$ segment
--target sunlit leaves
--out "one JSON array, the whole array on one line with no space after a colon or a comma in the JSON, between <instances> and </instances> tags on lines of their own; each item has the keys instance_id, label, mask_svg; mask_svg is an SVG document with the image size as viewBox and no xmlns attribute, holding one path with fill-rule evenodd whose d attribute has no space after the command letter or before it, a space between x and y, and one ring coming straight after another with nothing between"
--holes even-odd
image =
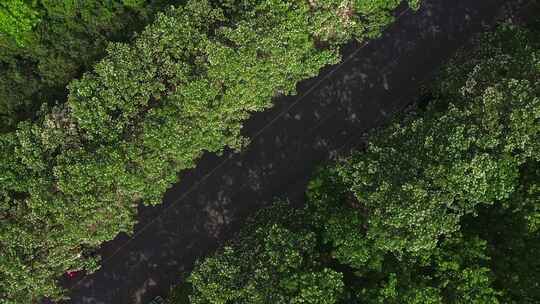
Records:
<instances>
[{"instance_id":1,"label":"sunlit leaves","mask_svg":"<svg viewBox=\"0 0 540 304\"><path fill-rule=\"evenodd\" d=\"M265 210L255 219L254 224L244 231L238 243L206 259L196 267L189 280L193 285L193 293L190 297L192 303L209 303L216 304L233 302L238 303L306 303L328 304L335 303L340 298L344 286L342 274L319 264L320 254L317 250L317 242L315 234L306 230L302 218L302 214L289 211L285 204L278 204L269 210ZM277 217L283 214L288 214L283 217Z\"/></svg>"}]
</instances>

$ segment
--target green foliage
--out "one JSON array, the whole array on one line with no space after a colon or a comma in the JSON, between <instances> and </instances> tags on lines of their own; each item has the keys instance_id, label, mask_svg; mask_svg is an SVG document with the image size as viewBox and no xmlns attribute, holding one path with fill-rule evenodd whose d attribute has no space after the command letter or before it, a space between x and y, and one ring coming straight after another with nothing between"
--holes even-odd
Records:
<instances>
[{"instance_id":1,"label":"green foliage","mask_svg":"<svg viewBox=\"0 0 540 304\"><path fill-rule=\"evenodd\" d=\"M0 297L9 301L30 302L45 296L56 298L62 294L53 280L67 270L91 270L96 266L92 251L101 243L111 239L121 232L131 232L135 219L134 214L138 203L157 204L170 184L177 181L177 172L192 167L204 151L217 152L227 148L240 149L247 141L240 136L242 124L252 113L270 107L272 99L278 93L293 94L297 81L317 75L320 68L339 61L338 43L354 36L358 39L370 38L369 34L361 35L346 24L340 24L339 38L321 34L320 18L339 19L340 11L334 9L344 1L326 1L324 6L313 8L307 1L264 0L242 1L193 1L158 14L154 22L143 30L132 43L110 43L103 59L81 78L69 82L67 103L57 103L45 97L38 113L28 112L34 121L21 121L15 131L0 135L2 153L0 179L0 246L6 250L0 269ZM120 34L132 21L132 9L113 1L41 1L40 6L59 23L43 19L36 31L42 35L39 42L54 44L53 54L68 54L74 58L41 53L38 64L39 77L28 79L28 73L21 73L18 58L1 55L9 68L6 74L28 92L19 92L10 80L0 80L0 92L13 96L32 107L37 105L23 96L56 97L58 93L41 90L39 83L60 87L101 54L100 46L115 33ZM280 287L297 301L323 301L319 294L333 295L338 293L336 274L321 269L317 274L306 273L289 279L290 283ZM304 254L298 246L312 239L299 236L282 244L291 255ZM287 234L285 228L276 227L272 234L264 237L265 242L278 241L271 238ZM386 16L399 3L392 1L380 6L381 16ZM92 39L72 40L88 30L108 35L81 35ZM124 2L139 11L138 2ZM7 111L20 111L8 102ZM319 290L308 287L311 283L320 285ZM27 88L28 83L35 83L38 88ZM303 266L292 260L292 268ZM382 19L377 28L390 19ZM20 279L32 276L34 281ZM378 11L376 5L368 12Z\"/></svg>"},{"instance_id":2,"label":"green foliage","mask_svg":"<svg viewBox=\"0 0 540 304\"><path fill-rule=\"evenodd\" d=\"M523 215L526 221L528 230L530 234L540 233L540 167L538 162L530 163L527 164L522 174L520 186L519 190L514 193L506 207L518 213Z\"/></svg>"},{"instance_id":3,"label":"green foliage","mask_svg":"<svg viewBox=\"0 0 540 304\"><path fill-rule=\"evenodd\" d=\"M462 236L456 235L442 241L435 250L430 253L430 258L419 258L408 256L398 260L394 258L387 258L382 271L375 274L367 275L364 280L369 281L370 285L359 288L357 295L361 303L404 303L408 304L435 303L499 303L498 297L500 293L493 289L490 269L484 266L489 259L486 253L486 242L478 238L466 238Z\"/></svg>"},{"instance_id":4,"label":"green foliage","mask_svg":"<svg viewBox=\"0 0 540 304\"><path fill-rule=\"evenodd\" d=\"M295 228L289 226L302 227L302 214L289 211L285 205L278 204L272 208L265 210L255 220L255 227L249 227L243 234L239 242L231 247L225 247L222 252L208 258L196 267L189 279L193 286L194 291L190 298L191 303L213 303L217 304L234 303L308 303L328 304L335 303L343 288L342 275L333 270L320 266L317 260L317 241L314 234L301 228Z\"/></svg>"},{"instance_id":5,"label":"green foliage","mask_svg":"<svg viewBox=\"0 0 540 304\"><path fill-rule=\"evenodd\" d=\"M497 303L501 293L494 289L491 270L487 266L489 259L485 242L474 235L464 237L457 234L437 243L434 248L413 254L403 253L396 255L377 246L377 241L366 237L367 225L380 215L370 215L366 217L367 212L354 197L335 169L327 169L319 172L309 186L307 211L320 238L327 246L328 254L341 265L339 269L344 269L357 279L349 279L349 285L345 287L350 295L344 302L357 301L361 303Z\"/></svg>"},{"instance_id":6,"label":"green foliage","mask_svg":"<svg viewBox=\"0 0 540 304\"><path fill-rule=\"evenodd\" d=\"M4 0L0 5L0 34L3 34L15 40L18 45L23 45L26 41L30 39L32 29L39 21L38 13L32 7L22 0Z\"/></svg>"},{"instance_id":7,"label":"green foliage","mask_svg":"<svg viewBox=\"0 0 540 304\"><path fill-rule=\"evenodd\" d=\"M329 169L319 171L308 187L308 211L313 225L317 227L322 241L325 245L332 249L330 255L342 264L347 265L363 272L375 270L380 271L384 257L384 252L376 250L373 241L368 239L363 233L368 222L362 217L365 212L352 195L335 170Z\"/></svg>"},{"instance_id":8,"label":"green foliage","mask_svg":"<svg viewBox=\"0 0 540 304\"><path fill-rule=\"evenodd\" d=\"M519 188L509 199L498 203L491 208L480 208L478 217L469 217L465 219L463 230L477 234L488 243L487 252L491 258L489 266L495 276L494 285L502 292L501 303L538 303L540 299L540 292L538 288L540 281L540 262L538 258L540 251L540 232L537 228L538 208L540 208L538 188L540 181L539 163L528 163L522 170Z\"/></svg>"},{"instance_id":9,"label":"green foliage","mask_svg":"<svg viewBox=\"0 0 540 304\"><path fill-rule=\"evenodd\" d=\"M112 0L37 0L33 1L15 0L7 0L0 3L0 68L3 72L0 76L0 114L2 118L0 125L0 131L4 132L15 128L17 122L26 118L31 118L43 103L65 102L66 96L65 87L69 81L91 67L97 59L103 57L105 48L109 40L116 41L124 41L130 39L133 33L141 29L143 24L148 23L154 14L169 3L178 2L173 0L130 1Z\"/></svg>"},{"instance_id":10,"label":"green foliage","mask_svg":"<svg viewBox=\"0 0 540 304\"><path fill-rule=\"evenodd\" d=\"M190 304L190 301L189 296L193 293L193 289L191 284L187 282L183 282L173 287L172 287L169 294L167 298L167 303L182 304Z\"/></svg>"},{"instance_id":11,"label":"green foliage","mask_svg":"<svg viewBox=\"0 0 540 304\"><path fill-rule=\"evenodd\" d=\"M188 280L194 285L189 303L391 303L421 304L426 303L498 303L502 292L494 289L492 272L488 266L490 261L486 242L474 235L466 236L455 234L441 241L438 246L423 257L408 255L398 257L378 251L369 253L381 261L378 268L350 264L340 256L332 257L337 248L331 245L318 245L326 233L311 223L311 210L295 211L285 204L280 203L262 211L242 232L234 242L197 265ZM348 228L348 217L335 216L327 221ZM344 200L341 215L355 210ZM363 235L359 231L347 231L360 239ZM351 239L346 235L337 245L341 246ZM170 303L184 303L172 298Z\"/></svg>"},{"instance_id":12,"label":"green foliage","mask_svg":"<svg viewBox=\"0 0 540 304\"><path fill-rule=\"evenodd\" d=\"M135 8L139 8L143 6L145 4L146 0L122 0L122 2L125 6Z\"/></svg>"}]
</instances>

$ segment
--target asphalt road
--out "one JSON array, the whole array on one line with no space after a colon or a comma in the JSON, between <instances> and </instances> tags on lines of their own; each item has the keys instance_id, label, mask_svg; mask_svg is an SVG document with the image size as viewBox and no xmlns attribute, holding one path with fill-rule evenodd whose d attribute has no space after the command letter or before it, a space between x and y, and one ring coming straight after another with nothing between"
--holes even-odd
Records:
<instances>
[{"instance_id":1,"label":"asphalt road","mask_svg":"<svg viewBox=\"0 0 540 304\"><path fill-rule=\"evenodd\" d=\"M70 288L72 300L67 303L108 303L120 304L145 303L157 295L167 295L170 286L181 281L197 259L209 254L233 233L245 217L278 197L287 198L295 205L302 202L307 181L317 167L336 156L345 153L363 142L362 133L387 121L392 114L403 109L419 95L421 84L429 80L440 65L446 61L458 47L463 45L475 34L494 24L494 20L500 17L502 5L515 2L500 0L426 0L419 12L407 11L385 33L381 38L364 45L353 43L343 48L344 60L342 64L325 68L318 77L299 83L297 96L277 98L274 109L253 116L244 128L244 134L254 141L241 153L226 152L221 156L206 154L198 163L197 168L182 173L181 181L166 192L162 205L155 207L141 207L135 237L129 237L123 234L102 246L103 267L94 274L66 280L65 285Z\"/></svg>"}]
</instances>

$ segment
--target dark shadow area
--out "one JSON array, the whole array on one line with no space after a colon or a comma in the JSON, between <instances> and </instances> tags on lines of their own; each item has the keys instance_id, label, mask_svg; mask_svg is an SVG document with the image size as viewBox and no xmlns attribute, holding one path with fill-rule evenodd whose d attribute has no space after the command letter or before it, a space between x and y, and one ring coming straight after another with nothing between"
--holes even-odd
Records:
<instances>
[{"instance_id":1,"label":"dark shadow area","mask_svg":"<svg viewBox=\"0 0 540 304\"><path fill-rule=\"evenodd\" d=\"M473 35L491 26L500 15L502 6L514 1L494 0L426 0L419 12L408 11L378 39L362 47L354 43L343 48L344 64L325 68L318 77L298 84L298 96L278 98L273 109L254 115L244 128L244 134L254 141L241 153L226 152L221 156L207 154L198 163L197 168L183 173L180 182L167 191L162 206L140 208L139 221L134 239L122 234L104 245L100 252L104 261L100 270L79 280L73 279L65 285L72 288L70 303L100 303L113 304L146 303L154 296L167 294L171 286L180 282L183 274L188 273L196 260L212 252L238 228L242 219L278 197L286 197L294 204L302 203L306 184L314 170L324 162L359 145L363 140L362 134L388 120L391 115L405 107L418 96L421 84L430 79L439 66Z\"/></svg>"}]
</instances>

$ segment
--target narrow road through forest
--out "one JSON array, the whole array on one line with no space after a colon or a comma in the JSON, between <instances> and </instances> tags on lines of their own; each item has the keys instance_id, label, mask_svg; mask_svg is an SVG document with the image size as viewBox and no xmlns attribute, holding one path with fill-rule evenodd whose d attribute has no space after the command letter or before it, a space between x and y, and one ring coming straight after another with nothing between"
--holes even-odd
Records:
<instances>
[{"instance_id":1,"label":"narrow road through forest","mask_svg":"<svg viewBox=\"0 0 540 304\"><path fill-rule=\"evenodd\" d=\"M237 229L242 219L278 197L286 198L297 204L302 201L306 184L310 176L318 166L340 153L345 153L362 142L362 134L367 130L387 121L391 114L402 109L419 94L420 87L454 51L474 34L493 24L504 3L514 2L501 0L426 0L418 12L408 10L380 38L362 46L352 43L343 48L344 64L325 68L318 77L299 83L297 96L277 98L274 109L254 115L244 128L244 134L254 141L241 153L226 152L223 156L205 155L198 163L197 168L183 173L180 182L167 192L162 205L155 207L141 207L135 237L122 235L104 245L100 252L103 256L103 267L94 274L65 281L65 285L71 289L71 303L95 303L118 304L145 303L157 295L166 295L171 285L181 282L182 274L188 273L196 260L211 252Z\"/></svg>"}]
</instances>

